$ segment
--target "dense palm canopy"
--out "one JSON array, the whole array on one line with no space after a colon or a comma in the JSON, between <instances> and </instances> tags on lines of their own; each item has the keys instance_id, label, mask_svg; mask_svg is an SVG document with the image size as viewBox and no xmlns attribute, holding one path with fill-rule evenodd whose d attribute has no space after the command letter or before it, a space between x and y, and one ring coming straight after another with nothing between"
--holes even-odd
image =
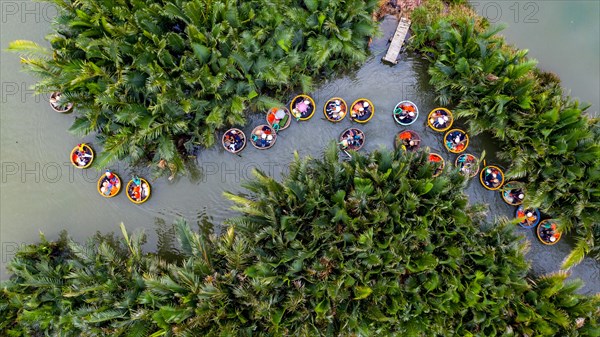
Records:
<instances>
[{"instance_id":1,"label":"dense palm canopy","mask_svg":"<svg viewBox=\"0 0 600 337\"><path fill-rule=\"evenodd\" d=\"M312 78L366 60L368 38L376 33L377 27L370 15L377 4L376 0L339 0L325 1L305 0L247 1L225 0L210 1L202 0L73 1L53 0L59 10L54 26L54 32L47 38L51 45L51 51L29 41L14 41L9 48L21 53L27 69L41 77L36 86L38 92L60 91L76 106L77 118L71 128L75 134L84 135L96 132L104 147L102 155L96 165L100 168L113 159L126 159L134 163L144 160L166 163L172 172L182 168L182 153L190 153L196 145L211 146L215 141L215 130L234 124L243 124L248 111L260 111L283 101L285 91L294 88L311 89Z\"/></svg>"},{"instance_id":2,"label":"dense palm canopy","mask_svg":"<svg viewBox=\"0 0 600 337\"><path fill-rule=\"evenodd\" d=\"M349 162L340 162L334 145L329 148L322 160L294 160L289 175L280 183L259 172L255 180L247 184L250 195L227 195L243 215L229 220L221 236L211 234L208 226L195 233L183 221L177 224L181 258L167 263L153 254L142 254L143 235L130 235L123 229L124 238L119 241L97 236L84 246L63 238L57 242L43 242L22 249L8 267L14 276L2 285L0 297L0 335L102 336L426 336L471 335L590 336L597 332L599 298L576 294L578 282L565 283L565 272L529 280L523 242L518 240L505 222L481 231L477 209L469 207L462 189L466 179L455 170L432 179L433 169L425 153L409 154L384 151L365 156L355 154Z\"/></svg>"},{"instance_id":3,"label":"dense palm canopy","mask_svg":"<svg viewBox=\"0 0 600 337\"><path fill-rule=\"evenodd\" d=\"M430 82L435 88L440 102L445 105L454 104L457 117L466 119L471 134L487 132L497 138L502 149L499 156L510 164L506 177L526 181L526 204L539 208L550 216L559 220L563 230L574 232L578 239L576 247L565 263L565 268L579 262L590 249L594 256L600 260L600 238L598 234L600 223L600 137L600 120L586 115L585 111L588 107L564 96L558 79L554 75L538 71L535 60L527 59L527 50L515 50L507 46L502 38L495 35L502 27L489 27L485 22L469 19L465 14L450 10L450 15L444 16L429 7L417 11L413 27L414 32L413 47L426 54L431 63L429 70Z\"/></svg>"}]
</instances>

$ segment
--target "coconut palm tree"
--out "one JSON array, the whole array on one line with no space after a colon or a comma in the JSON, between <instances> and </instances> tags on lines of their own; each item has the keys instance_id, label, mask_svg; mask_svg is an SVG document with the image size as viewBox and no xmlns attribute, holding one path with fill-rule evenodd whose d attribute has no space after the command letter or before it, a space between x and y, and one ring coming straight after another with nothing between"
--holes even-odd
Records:
<instances>
[{"instance_id":1,"label":"coconut palm tree","mask_svg":"<svg viewBox=\"0 0 600 337\"><path fill-rule=\"evenodd\" d=\"M56 242L49 242L42 236L41 244L28 246L20 250L8 268L13 275L9 281L3 283L4 295L11 300L3 304L11 306L0 307L3 313L12 313L12 318L0 327L3 335L19 334L36 336L47 335L76 336L110 335L145 336L155 325L151 318L153 311L148 311L155 303L148 297L143 295L146 288L143 278L143 274L164 273L164 263L150 255L146 256L142 254L141 246L144 241L144 235L134 235L130 237L123 229L124 239L122 243L108 236L96 236L83 245L73 242L64 235Z\"/></svg>"},{"instance_id":2,"label":"coconut palm tree","mask_svg":"<svg viewBox=\"0 0 600 337\"><path fill-rule=\"evenodd\" d=\"M539 208L552 217L558 219L562 232L573 232L578 239L576 249L564 264L565 269L580 261L585 253L593 249L595 241L593 228L598 225L600 200L598 175L600 164L597 159L600 154L600 125L596 119L589 118L584 111L589 107L565 97L556 77L541 72L535 68L535 61L528 59L526 51L514 50L505 46L503 39L494 36L502 27L479 27L475 21L462 18L452 21L439 16L436 21L426 26L415 25L414 47L426 53L431 62L429 70L431 84L435 87L440 103L456 105L455 112L457 117L466 118L470 134L489 133L499 140L502 150L498 156L511 164L506 174L508 178L525 180L527 192L526 205Z\"/></svg>"},{"instance_id":3,"label":"coconut palm tree","mask_svg":"<svg viewBox=\"0 0 600 337\"><path fill-rule=\"evenodd\" d=\"M212 146L215 142L216 131L234 124L244 124L248 112L282 104L291 89L301 87L305 92L311 89L313 77L351 66L366 59L368 38L376 33L376 24L369 15L375 8L377 1L363 0L318 2L310 1L239 2L231 0L206 1L202 0L145 1L127 5L92 1L66 2L53 0L59 10L49 42L52 50L47 50L29 41L13 41L9 49L21 53L25 68L41 78L36 86L37 92L60 91L76 106L77 118L70 130L77 135L97 134L104 148L95 165L100 168L117 159L125 159L132 163L150 162L172 174L184 169L185 156L199 146Z\"/></svg>"},{"instance_id":4,"label":"coconut palm tree","mask_svg":"<svg viewBox=\"0 0 600 337\"><path fill-rule=\"evenodd\" d=\"M258 171L257 180L246 184L251 196L226 195L245 216L228 221L249 243L250 247L259 247L255 261L245 272L252 281L269 287L269 306L259 308L279 318L277 327L285 326L287 331L307 331L313 334L388 334L420 335L481 333L488 336L504 331L553 335L574 329L574 317L586 317L589 329L593 328L593 310L584 315L585 309L559 322L553 321L554 316L565 313L563 306L543 299L544 310L531 309L526 293L535 291L536 285L527 281L527 264L523 257L525 246L516 239L507 220L486 233L478 229L475 210L468 208L465 196L458 191L466 180L456 172L434 179L425 154L408 155L383 151L366 156L355 155L349 162L339 163L336 147L330 147L322 161L294 161L287 179L280 183ZM558 296L567 298L573 294L569 288ZM527 325L521 319L523 310L527 310ZM591 301L585 304L588 309L595 304ZM544 328L530 328L538 324Z\"/></svg>"}]
</instances>

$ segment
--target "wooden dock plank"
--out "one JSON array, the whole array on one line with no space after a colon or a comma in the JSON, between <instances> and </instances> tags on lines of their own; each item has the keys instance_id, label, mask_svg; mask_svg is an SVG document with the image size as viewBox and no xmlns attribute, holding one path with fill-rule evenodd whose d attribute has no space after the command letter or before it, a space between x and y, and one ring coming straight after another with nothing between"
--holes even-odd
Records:
<instances>
[{"instance_id":1,"label":"wooden dock plank","mask_svg":"<svg viewBox=\"0 0 600 337\"><path fill-rule=\"evenodd\" d=\"M397 64L397 59L407 34L410 27L411 21L405 18L401 18L387 52L385 56L384 56L382 60L393 64Z\"/></svg>"}]
</instances>

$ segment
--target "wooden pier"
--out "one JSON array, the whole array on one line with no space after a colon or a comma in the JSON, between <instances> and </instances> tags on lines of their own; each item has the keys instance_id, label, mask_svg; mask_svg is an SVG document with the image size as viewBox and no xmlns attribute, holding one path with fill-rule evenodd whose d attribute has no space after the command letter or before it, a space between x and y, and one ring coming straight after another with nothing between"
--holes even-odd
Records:
<instances>
[{"instance_id":1,"label":"wooden pier","mask_svg":"<svg viewBox=\"0 0 600 337\"><path fill-rule=\"evenodd\" d=\"M383 58L383 61L388 62L393 64L397 64L397 59L407 35L408 31L410 27L411 21L403 17L402 17L398 25L388 50L386 54Z\"/></svg>"}]
</instances>

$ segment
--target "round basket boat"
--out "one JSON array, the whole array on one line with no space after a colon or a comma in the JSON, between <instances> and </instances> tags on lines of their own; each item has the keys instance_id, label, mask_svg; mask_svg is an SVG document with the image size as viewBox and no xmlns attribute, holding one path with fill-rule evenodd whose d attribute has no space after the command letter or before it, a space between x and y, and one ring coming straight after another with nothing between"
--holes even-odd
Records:
<instances>
[{"instance_id":1,"label":"round basket boat","mask_svg":"<svg viewBox=\"0 0 600 337\"><path fill-rule=\"evenodd\" d=\"M344 119L347 114L347 105L343 98L335 97L328 100L325 104L323 110L325 117L330 121L335 123L339 122Z\"/></svg>"},{"instance_id":2,"label":"round basket boat","mask_svg":"<svg viewBox=\"0 0 600 337\"><path fill-rule=\"evenodd\" d=\"M536 230L538 238L543 244L548 245L553 245L557 243L561 238L561 233L558 231L556 222L550 219L546 219L539 224Z\"/></svg>"},{"instance_id":3,"label":"round basket boat","mask_svg":"<svg viewBox=\"0 0 600 337\"><path fill-rule=\"evenodd\" d=\"M269 110L266 117L267 122L274 130L278 132L286 129L290 126L292 117L290 112L287 108L283 107L274 107Z\"/></svg>"},{"instance_id":4,"label":"round basket boat","mask_svg":"<svg viewBox=\"0 0 600 337\"><path fill-rule=\"evenodd\" d=\"M345 150L352 150L357 151L363 147L366 139L364 132L359 129L355 128L347 128L340 136L339 141L340 149Z\"/></svg>"},{"instance_id":5,"label":"round basket boat","mask_svg":"<svg viewBox=\"0 0 600 337\"><path fill-rule=\"evenodd\" d=\"M149 199L151 192L151 188L149 182L143 178L135 177L128 182L126 187L127 195L128 199L132 202L136 204L141 204L145 202Z\"/></svg>"},{"instance_id":6,"label":"round basket boat","mask_svg":"<svg viewBox=\"0 0 600 337\"><path fill-rule=\"evenodd\" d=\"M49 99L49 103L51 107L54 111L62 113L66 113L70 111L73 107L73 103L69 102L63 102L60 100L64 99L61 92L53 92L50 97Z\"/></svg>"},{"instance_id":7,"label":"round basket boat","mask_svg":"<svg viewBox=\"0 0 600 337\"><path fill-rule=\"evenodd\" d=\"M398 103L395 107L393 113L394 120L399 124L405 126L413 124L417 119L419 115L418 108L415 103L406 100Z\"/></svg>"},{"instance_id":8,"label":"round basket boat","mask_svg":"<svg viewBox=\"0 0 600 337\"><path fill-rule=\"evenodd\" d=\"M444 139L444 144L446 149L452 153L460 153L466 150L469 144L469 138L465 131L458 129L452 129L445 134Z\"/></svg>"},{"instance_id":9,"label":"round basket boat","mask_svg":"<svg viewBox=\"0 0 600 337\"><path fill-rule=\"evenodd\" d=\"M97 185L97 189L100 194L104 197L109 198L113 197L118 194L121 188L121 181L117 174L113 173L109 171L105 171L107 172L99 178Z\"/></svg>"},{"instance_id":10,"label":"round basket boat","mask_svg":"<svg viewBox=\"0 0 600 337\"><path fill-rule=\"evenodd\" d=\"M88 168L92 164L94 157L94 152L92 148L86 143L82 143L74 147L70 154L70 160L73 165L77 168L82 169Z\"/></svg>"},{"instance_id":11,"label":"round basket boat","mask_svg":"<svg viewBox=\"0 0 600 337\"><path fill-rule=\"evenodd\" d=\"M314 114L316 107L314 100L308 95L301 94L293 98L290 104L290 110L292 114L296 119L301 121L305 121L311 118Z\"/></svg>"},{"instance_id":12,"label":"round basket boat","mask_svg":"<svg viewBox=\"0 0 600 337\"><path fill-rule=\"evenodd\" d=\"M427 122L429 127L430 127L435 131L442 132L448 130L452 126L453 122L453 116L450 110L443 108L439 107L434 109L429 113Z\"/></svg>"},{"instance_id":13,"label":"round basket boat","mask_svg":"<svg viewBox=\"0 0 600 337\"><path fill-rule=\"evenodd\" d=\"M373 117L375 112L375 108L371 101L365 98L361 98L355 101L354 101L351 107L350 116L351 120L358 123L366 123Z\"/></svg>"},{"instance_id":14,"label":"round basket boat","mask_svg":"<svg viewBox=\"0 0 600 337\"><path fill-rule=\"evenodd\" d=\"M509 181L504 185L500 191L502 195L502 199L508 204L512 206L517 206L522 204L525 196L523 185L521 182L513 181Z\"/></svg>"},{"instance_id":15,"label":"round basket boat","mask_svg":"<svg viewBox=\"0 0 600 337\"><path fill-rule=\"evenodd\" d=\"M274 145L277 138L277 135L274 129L268 125L259 125L253 129L250 141L254 147L261 150L265 150L270 148Z\"/></svg>"},{"instance_id":16,"label":"round basket boat","mask_svg":"<svg viewBox=\"0 0 600 337\"><path fill-rule=\"evenodd\" d=\"M247 139L243 131L239 129L235 128L231 128L225 132L222 138L222 144L226 151L234 154L238 153L244 149L247 143Z\"/></svg>"},{"instance_id":17,"label":"round basket boat","mask_svg":"<svg viewBox=\"0 0 600 337\"><path fill-rule=\"evenodd\" d=\"M430 153L428 159L431 163L434 163L438 165L438 166L434 172L433 177L437 177L438 176L442 173L445 166L445 162L443 158L439 154L435 153Z\"/></svg>"},{"instance_id":18,"label":"round basket boat","mask_svg":"<svg viewBox=\"0 0 600 337\"><path fill-rule=\"evenodd\" d=\"M518 224L522 227L528 229L535 227L540 221L541 216L539 210L536 208L525 209L521 204L517 209L515 213L515 218L523 220Z\"/></svg>"},{"instance_id":19,"label":"round basket boat","mask_svg":"<svg viewBox=\"0 0 600 337\"><path fill-rule=\"evenodd\" d=\"M465 174L469 177L475 177L479 171L479 164L478 160L474 155L470 154L462 154L457 157L455 164L459 169L461 173Z\"/></svg>"},{"instance_id":20,"label":"round basket boat","mask_svg":"<svg viewBox=\"0 0 600 337\"><path fill-rule=\"evenodd\" d=\"M396 137L394 142L396 149L402 149L406 151L410 151L413 152L419 149L421 145L421 138L417 132L410 130L405 130L398 133Z\"/></svg>"},{"instance_id":21,"label":"round basket boat","mask_svg":"<svg viewBox=\"0 0 600 337\"><path fill-rule=\"evenodd\" d=\"M491 190L496 190L500 189L504 182L504 174L502 170L496 166L488 165L481 170L480 175L480 182L486 189Z\"/></svg>"}]
</instances>

